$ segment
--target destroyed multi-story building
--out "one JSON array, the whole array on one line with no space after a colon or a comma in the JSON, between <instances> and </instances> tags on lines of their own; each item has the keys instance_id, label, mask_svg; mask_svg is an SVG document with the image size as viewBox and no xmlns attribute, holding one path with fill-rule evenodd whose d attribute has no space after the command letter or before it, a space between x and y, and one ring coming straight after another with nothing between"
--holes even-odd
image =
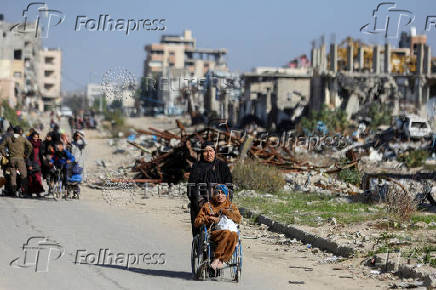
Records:
<instances>
[{"instance_id":1,"label":"destroyed multi-story building","mask_svg":"<svg viewBox=\"0 0 436 290\"><path fill-rule=\"evenodd\" d=\"M342 109L347 113L348 119L352 117L368 104L375 101L389 105L394 115L398 115L400 111L408 111L426 117L432 115L427 104L431 98L436 97L436 59L431 57L431 49L427 44L427 39L425 35L418 35L413 28L409 36L406 32L402 34L398 48L393 48L388 42L384 45L370 45L348 38L339 44L332 42L328 54L324 40L313 46L310 66L305 56L292 60L287 67L279 68L258 68L251 72L243 74L244 92L241 98L238 120L243 123L246 118L256 118L266 128L282 127L289 123L294 123L303 114L312 110L317 111L324 105L330 109Z\"/></svg>"},{"instance_id":2,"label":"destroyed multi-story building","mask_svg":"<svg viewBox=\"0 0 436 290\"><path fill-rule=\"evenodd\" d=\"M252 72L244 73L242 77L244 81L244 92L240 100L239 109L239 122L245 123L244 118L249 118L251 115L259 119L260 125L269 128L279 127L289 121L294 121L301 116L305 107L309 104L311 88L312 69L308 67L294 68L276 68L258 67Z\"/></svg>"},{"instance_id":3,"label":"destroyed multi-story building","mask_svg":"<svg viewBox=\"0 0 436 290\"><path fill-rule=\"evenodd\" d=\"M193 38L191 30L185 30L183 35L162 35L160 43L147 44L145 48L147 53L147 57L144 64L144 76L147 82L147 86L156 89L157 101L165 105L165 113L170 114L180 113L181 111L185 110L187 101L183 99L181 91L193 81L199 81L204 78L206 73L210 70L214 70L227 71L227 65L223 58L227 53L227 49L217 49L197 48L195 38ZM149 104L154 106L155 101Z\"/></svg>"},{"instance_id":4,"label":"destroyed multi-story building","mask_svg":"<svg viewBox=\"0 0 436 290\"><path fill-rule=\"evenodd\" d=\"M436 96L436 76L432 69L431 49L426 43L426 35L418 35L412 30L410 36L402 33L399 48L392 48L391 44L379 45L368 45L348 38L339 44L331 43L329 54L326 53L326 46L324 42L312 49L313 76L312 81L312 96L309 109L318 110L323 104L333 109L340 108L344 109L350 118L361 109L364 105L374 101L391 105L394 114L398 115L400 111L412 111L423 116L427 114L426 105L430 98Z\"/></svg>"},{"instance_id":5,"label":"destroyed multi-story building","mask_svg":"<svg viewBox=\"0 0 436 290\"><path fill-rule=\"evenodd\" d=\"M232 124L238 124L239 107L240 97L243 89L241 79L238 73L226 71L213 70L209 70L206 75L205 81L202 85L203 91L199 98L203 97L203 110L199 110L202 112L216 112L218 116L216 116L227 120Z\"/></svg>"}]
</instances>

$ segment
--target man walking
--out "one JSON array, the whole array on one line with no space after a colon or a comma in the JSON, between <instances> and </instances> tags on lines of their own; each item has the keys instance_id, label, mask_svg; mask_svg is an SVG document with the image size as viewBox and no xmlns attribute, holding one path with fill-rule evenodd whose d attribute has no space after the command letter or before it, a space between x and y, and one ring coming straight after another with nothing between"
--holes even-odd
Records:
<instances>
[{"instance_id":1,"label":"man walking","mask_svg":"<svg viewBox=\"0 0 436 290\"><path fill-rule=\"evenodd\" d=\"M17 188L17 181L16 179L17 169L19 170L20 174L21 183L24 195L28 195L28 190L27 173L26 164L25 160L29 157L32 151L32 145L26 138L21 135L22 129L19 127L15 127L13 136L7 136L3 143L0 146L0 151L3 156L6 156L6 149L8 149L10 163L11 189L13 195L15 195Z\"/></svg>"}]
</instances>

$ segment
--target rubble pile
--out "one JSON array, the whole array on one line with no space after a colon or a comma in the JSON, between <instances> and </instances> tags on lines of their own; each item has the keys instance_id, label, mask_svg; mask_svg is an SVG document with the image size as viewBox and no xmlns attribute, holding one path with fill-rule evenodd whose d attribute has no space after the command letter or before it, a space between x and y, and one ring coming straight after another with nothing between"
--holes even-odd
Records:
<instances>
[{"instance_id":1,"label":"rubble pile","mask_svg":"<svg viewBox=\"0 0 436 290\"><path fill-rule=\"evenodd\" d=\"M139 134L151 137L147 139L142 138L141 143L131 141L127 142L142 151L144 155L151 156L151 161L144 156L136 160L133 171L137 173L134 178L134 182L143 183L149 182L156 183L164 182L177 183L187 178L193 163L198 160L201 144L206 141L211 141L216 143L217 158L228 162L231 168L233 163L246 158L252 158L259 162L280 168L285 173L292 173L313 171L327 173L335 173L345 168L350 168L357 165L357 161L351 161L347 164L340 166L336 163L320 166L312 162L297 159L289 146L275 142L274 138L263 139L252 134L243 135L239 132L231 131L227 128L223 130L212 128L204 128L188 133L181 122L176 121L179 132L175 134L167 130L160 130L153 128L146 130L135 130ZM329 185L321 183L318 187L328 189Z\"/></svg>"},{"instance_id":2,"label":"rubble pile","mask_svg":"<svg viewBox=\"0 0 436 290\"><path fill-rule=\"evenodd\" d=\"M201 144L206 141L213 141L216 145L217 158L226 161L231 169L236 162L249 158L280 169L286 181L284 190L321 193L327 195L350 196L367 196L370 192L372 201L383 201L383 191L397 180L413 197L423 192L422 180L413 177L423 168L414 169L407 167L402 157L415 150L422 150L428 152L428 162L432 160L434 140L423 138L416 141L409 141L393 128L382 129L376 134L359 125L359 132L352 137L342 136L334 136L332 140L341 141L334 144L342 146L330 146L326 136L316 139L312 137L296 137L289 142L276 135L269 135L265 132L250 132L230 129L226 127L186 128L180 121L176 120L176 128L164 130L153 128L131 130L131 135L118 146L116 152L126 160L135 160L113 174L105 174L106 178L100 178L103 182L149 184L178 184L188 179L191 166L200 158ZM432 175L426 178L435 192L436 189L435 177ZM354 176L354 181L341 177L341 172L345 175L351 172ZM387 178L373 174L393 174ZM403 176L411 173L412 177ZM305 138L307 142L299 142ZM403 174L399 177L394 174ZM131 150L136 148L140 151Z\"/></svg>"},{"instance_id":3,"label":"rubble pile","mask_svg":"<svg viewBox=\"0 0 436 290\"><path fill-rule=\"evenodd\" d=\"M285 174L285 179L287 182L284 189L291 191L314 192L321 193L327 195L355 195L363 192L356 186L346 182L339 179L333 178L327 174L323 173L307 172L301 172L299 173L289 173Z\"/></svg>"},{"instance_id":4,"label":"rubble pile","mask_svg":"<svg viewBox=\"0 0 436 290\"><path fill-rule=\"evenodd\" d=\"M410 140L406 138L399 132L392 128L387 128L381 132L368 136L364 139L357 138L356 142L354 142L351 148L347 148L346 157L351 160L358 160L362 161L363 165L368 164L369 167L380 167L394 169L399 169L402 171L410 171L410 168L407 168L403 162L403 159L413 151L420 150L428 152L429 158L425 162L431 163L432 161L436 161L436 148L433 140L424 138L416 140Z\"/></svg>"}]
</instances>

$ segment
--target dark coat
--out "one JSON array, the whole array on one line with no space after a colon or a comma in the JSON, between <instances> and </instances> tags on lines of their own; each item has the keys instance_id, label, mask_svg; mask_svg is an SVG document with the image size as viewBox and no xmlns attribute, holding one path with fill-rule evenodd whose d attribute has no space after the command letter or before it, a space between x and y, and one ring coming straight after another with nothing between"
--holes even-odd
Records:
<instances>
[{"instance_id":1,"label":"dark coat","mask_svg":"<svg viewBox=\"0 0 436 290\"><path fill-rule=\"evenodd\" d=\"M218 159L216 159L212 162L206 162L203 158L194 164L189 177L188 184L188 196L192 204L196 203L199 209L206 202L210 199L210 187L216 184L232 184L232 176L229 168L225 162ZM199 184L207 184L201 186Z\"/></svg>"},{"instance_id":2,"label":"dark coat","mask_svg":"<svg viewBox=\"0 0 436 290\"><path fill-rule=\"evenodd\" d=\"M41 148L40 150L42 155L50 154L50 152L48 152L48 146L51 145L54 147L54 143L51 139L50 141L46 139L47 140L42 141Z\"/></svg>"},{"instance_id":3,"label":"dark coat","mask_svg":"<svg viewBox=\"0 0 436 290\"><path fill-rule=\"evenodd\" d=\"M206 202L210 200L210 188L216 184L226 184L231 190L232 176L230 170L225 162L216 159L212 162L206 162L201 155L201 160L195 163L192 168L189 178L188 183L187 193L190 200L190 210L192 230L192 235L195 236L199 233L199 228L194 225L195 218L202 207ZM201 186L200 184L205 184Z\"/></svg>"}]
</instances>

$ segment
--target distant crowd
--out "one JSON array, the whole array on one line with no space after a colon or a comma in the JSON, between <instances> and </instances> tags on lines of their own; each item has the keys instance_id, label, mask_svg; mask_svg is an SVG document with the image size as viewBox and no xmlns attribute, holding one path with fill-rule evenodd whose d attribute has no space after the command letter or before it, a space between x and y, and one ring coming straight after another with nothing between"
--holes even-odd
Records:
<instances>
[{"instance_id":1,"label":"distant crowd","mask_svg":"<svg viewBox=\"0 0 436 290\"><path fill-rule=\"evenodd\" d=\"M72 172L78 172L77 167L84 168L84 150L86 145L84 132L77 130L73 131L71 140L68 136L53 120L50 125L51 129L43 141L36 128L31 128L25 135L21 127L9 127L6 132L2 136L0 144L1 161L1 165L3 172L3 178L0 179L0 185L4 187L3 191L4 195L31 197L34 193L40 198L46 190L44 189L43 180L47 182L49 195L53 189L54 176L56 172L60 172L65 185L72 176Z\"/></svg>"}]
</instances>

